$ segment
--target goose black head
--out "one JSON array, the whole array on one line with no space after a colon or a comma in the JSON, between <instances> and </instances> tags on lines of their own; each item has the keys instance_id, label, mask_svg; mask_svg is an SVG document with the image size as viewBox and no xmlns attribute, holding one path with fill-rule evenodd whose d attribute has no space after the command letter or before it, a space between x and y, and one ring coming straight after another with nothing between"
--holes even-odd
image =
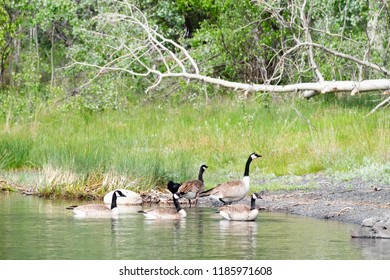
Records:
<instances>
[{"instance_id":1,"label":"goose black head","mask_svg":"<svg viewBox=\"0 0 390 280\"><path fill-rule=\"evenodd\" d=\"M262 199L261 195L258 193L253 193L252 196L253 199Z\"/></svg>"},{"instance_id":2,"label":"goose black head","mask_svg":"<svg viewBox=\"0 0 390 280\"><path fill-rule=\"evenodd\" d=\"M251 152L250 158L253 159L257 158L262 157L262 156L254 152L252 154Z\"/></svg>"},{"instance_id":3,"label":"goose black head","mask_svg":"<svg viewBox=\"0 0 390 280\"><path fill-rule=\"evenodd\" d=\"M178 188L182 185L179 183L174 183L174 182L170 180L167 185L168 190L173 194L175 194L178 190Z\"/></svg>"},{"instance_id":4,"label":"goose black head","mask_svg":"<svg viewBox=\"0 0 390 280\"><path fill-rule=\"evenodd\" d=\"M113 193L120 196L121 197L126 197L126 195L124 195L122 191L118 190L117 190Z\"/></svg>"}]
</instances>

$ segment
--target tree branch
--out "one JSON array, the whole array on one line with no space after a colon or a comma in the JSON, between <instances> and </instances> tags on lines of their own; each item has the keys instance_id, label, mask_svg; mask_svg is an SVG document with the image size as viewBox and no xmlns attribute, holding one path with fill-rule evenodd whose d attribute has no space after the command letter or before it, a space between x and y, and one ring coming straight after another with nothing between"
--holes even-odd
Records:
<instances>
[{"instance_id":1,"label":"tree branch","mask_svg":"<svg viewBox=\"0 0 390 280\"><path fill-rule=\"evenodd\" d=\"M102 74L111 71L125 72L131 75L153 79L146 91L147 92L157 87L164 78L180 78L208 83L246 92L273 92L277 93L298 92L303 92L304 97L309 98L317 94L333 92L361 92L378 90L383 91L390 89L390 79L385 79L353 81L326 81L320 71L315 59L313 49L316 48L333 56L350 60L359 65L368 67L389 77L390 71L378 65L332 49L317 43L312 42L312 38L310 32L308 16L305 12L306 0L300 10L300 19L303 29L305 42L300 42L300 38L283 42L282 46L293 45L288 49L274 50L275 54L279 60L275 68L276 70L267 84L254 84L234 82L202 75L197 64L188 51L181 45L159 34L148 22L144 14L137 8L126 0L116 2L125 7L128 15L117 13L107 13L101 14L96 17L100 24L100 30L93 32L92 36L102 38L109 43L103 42L109 53L105 54L106 63L90 62L80 62L76 61L68 67L76 65L97 69L95 75L81 87L86 86ZM299 69L300 74L306 71L314 71L318 82L281 85L271 85L271 81L281 80L284 72L285 64L289 64ZM291 57L292 53L297 51L308 46L310 66L305 69L306 63L302 66ZM304 61L307 54L303 53L300 61ZM380 107L388 103L389 97ZM130 30L128 34L122 30ZM281 16L274 12L275 17ZM283 21L286 25L291 23Z\"/></svg>"}]
</instances>

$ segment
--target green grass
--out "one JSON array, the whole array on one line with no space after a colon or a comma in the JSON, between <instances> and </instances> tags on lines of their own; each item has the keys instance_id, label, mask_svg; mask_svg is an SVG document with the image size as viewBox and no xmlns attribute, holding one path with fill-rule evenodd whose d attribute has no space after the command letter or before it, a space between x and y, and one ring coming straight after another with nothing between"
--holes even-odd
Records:
<instances>
[{"instance_id":1,"label":"green grass","mask_svg":"<svg viewBox=\"0 0 390 280\"><path fill-rule=\"evenodd\" d=\"M129 187L137 191L144 191L157 186L165 187L167 180L182 181L196 177L201 164L207 163L209 167L204 176L208 188L229 179L241 177L246 159L253 150L264 156L253 162L251 168L252 182L271 174L276 176L292 174L297 175L321 172L346 172L358 169L368 161L380 165L390 161L390 120L387 109L365 117L371 108L363 106L347 106L342 102L325 102L318 97L317 101L295 101L293 106L290 101L280 101L264 104L255 99L247 102L237 101L216 102L208 106L159 104L136 106L125 111L106 111L97 113L75 110L66 112L42 110L33 118L10 123L9 118L1 124L4 128L0 134L0 173L5 177L20 181L44 195L79 196L101 196L105 191L118 187ZM261 187L253 183L253 190Z\"/></svg>"}]
</instances>

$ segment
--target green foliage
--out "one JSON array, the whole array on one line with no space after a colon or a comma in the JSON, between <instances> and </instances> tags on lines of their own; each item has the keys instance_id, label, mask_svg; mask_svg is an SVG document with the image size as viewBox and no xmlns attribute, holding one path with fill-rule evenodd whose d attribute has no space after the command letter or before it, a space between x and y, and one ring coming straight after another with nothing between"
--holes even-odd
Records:
<instances>
[{"instance_id":1,"label":"green foliage","mask_svg":"<svg viewBox=\"0 0 390 280\"><path fill-rule=\"evenodd\" d=\"M152 68L155 64L156 54L140 47L146 35L133 27L121 21L111 24L102 21L98 16L104 12L130 13L121 1L68 0L48 1L44 0L20 1L2 0L0 4L0 57L2 61L2 86L21 95L28 95L31 100L60 98L57 93L76 95L86 108L94 111L120 107L119 102L131 100L140 100L148 82L147 78L137 77L122 72L102 75L80 91L75 90L96 75L96 71L86 67L62 68L74 60L103 66L109 60L125 54L126 50L115 53L111 46L125 42L144 54L141 61ZM314 81L315 77L304 47L283 58L285 51L296 44L296 40L304 41L300 11L304 1L249 1L164 0L128 1L136 5L145 15L149 24L164 36L184 45L199 64L202 74L249 83L261 83L268 82L282 84ZM382 34L378 42L371 42L369 26L376 18L378 23L376 32L389 28L389 6L388 2L339 0L325 1L306 1L305 13L310 21L310 30L313 41L335 50L388 67L389 45L388 34ZM378 78L383 76L367 68L361 69L353 62L314 49L315 58L326 80L341 80ZM225 90L201 89L198 83L193 95L185 95L184 100L191 100L204 94L215 92L225 94ZM171 80L162 86L154 97L170 95L173 87ZM97 31L115 36L112 42L103 36L97 36ZM143 69L134 64L133 71L142 73ZM125 60L118 65L126 66L129 62ZM118 94L127 88L127 94ZM279 64L282 57L284 62Z\"/></svg>"},{"instance_id":2,"label":"green foliage","mask_svg":"<svg viewBox=\"0 0 390 280\"><path fill-rule=\"evenodd\" d=\"M295 100L293 107L289 100L270 103L265 96L248 101L210 99L209 106L204 106L202 100L194 101L194 105L153 103L140 106L132 105L125 111L107 109L99 112L83 110L55 111L38 113L33 120L12 121L8 124L0 122L0 126L9 127L0 134L0 165L2 173L12 170L35 170L40 179L37 188L56 187L52 191L58 192L75 188L80 191L92 185L100 186L95 191L121 186L143 191L155 187L165 187L167 180L183 181L195 177L200 165L205 163L211 166L207 171L207 186L211 187L230 178L240 178L246 158L252 150L261 153L264 157L252 166L253 183L267 176L276 176L292 174L298 175L322 172L343 172L352 176L361 174L355 172L370 163L370 174L389 172L386 168L382 170L375 167L389 161L388 154L384 153L389 145L389 119L383 111L368 118L364 117L370 108L363 104L355 104L353 100L320 100L311 102Z\"/></svg>"},{"instance_id":3,"label":"green foliage","mask_svg":"<svg viewBox=\"0 0 390 280\"><path fill-rule=\"evenodd\" d=\"M167 0L138 0L134 1L135 5L141 9L149 20L152 25L156 24L159 28L159 32L165 37L177 41L184 36L185 29L184 26L184 16L180 13L179 8L175 1Z\"/></svg>"},{"instance_id":4,"label":"green foliage","mask_svg":"<svg viewBox=\"0 0 390 280\"><path fill-rule=\"evenodd\" d=\"M206 74L224 77L229 80L251 81L252 82L262 83L267 75L260 71L267 71L268 64L275 53L272 48L277 47L279 43L281 34L278 26L276 26L275 21L262 11L262 8L251 1L214 1L212 6L202 1L193 1L200 5L205 4L203 11L207 19L200 23L200 27L191 40L191 45L194 49L193 53L198 61L205 61L205 67ZM272 64L268 71L272 72Z\"/></svg>"}]
</instances>

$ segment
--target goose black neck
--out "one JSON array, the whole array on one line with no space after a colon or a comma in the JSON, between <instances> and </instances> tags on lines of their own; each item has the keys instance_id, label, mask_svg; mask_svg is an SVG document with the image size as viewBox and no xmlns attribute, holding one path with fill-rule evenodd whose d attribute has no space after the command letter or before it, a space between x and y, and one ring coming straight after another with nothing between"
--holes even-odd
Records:
<instances>
[{"instance_id":1,"label":"goose black neck","mask_svg":"<svg viewBox=\"0 0 390 280\"><path fill-rule=\"evenodd\" d=\"M179 212L181 209L180 205L178 201L175 197L174 195L173 197L173 201L177 212Z\"/></svg>"},{"instance_id":2,"label":"goose black neck","mask_svg":"<svg viewBox=\"0 0 390 280\"><path fill-rule=\"evenodd\" d=\"M203 176L204 170L203 166L202 166L199 171L198 177L198 181L199 180L203 182Z\"/></svg>"},{"instance_id":3,"label":"goose black neck","mask_svg":"<svg viewBox=\"0 0 390 280\"><path fill-rule=\"evenodd\" d=\"M111 209L111 210L117 207L117 196L115 190L112 196Z\"/></svg>"},{"instance_id":4,"label":"goose black neck","mask_svg":"<svg viewBox=\"0 0 390 280\"><path fill-rule=\"evenodd\" d=\"M251 206L250 210L254 210L256 206L256 200L253 196L252 194L251 199Z\"/></svg>"},{"instance_id":5,"label":"goose black neck","mask_svg":"<svg viewBox=\"0 0 390 280\"><path fill-rule=\"evenodd\" d=\"M246 164L244 173L244 177L247 176L249 176L250 163L252 162L252 157L250 156L247 161Z\"/></svg>"}]
</instances>

